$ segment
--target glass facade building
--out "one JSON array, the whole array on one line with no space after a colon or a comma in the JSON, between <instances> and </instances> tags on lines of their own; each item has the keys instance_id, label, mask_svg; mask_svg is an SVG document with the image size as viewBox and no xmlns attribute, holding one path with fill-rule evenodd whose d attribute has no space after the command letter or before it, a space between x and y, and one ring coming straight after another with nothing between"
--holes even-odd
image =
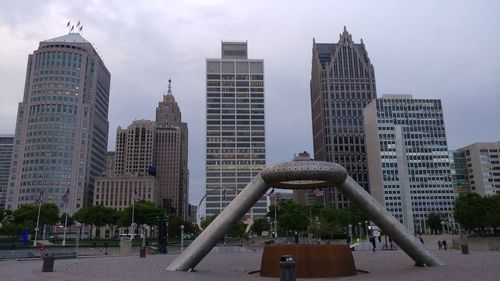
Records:
<instances>
[{"instance_id":1,"label":"glass facade building","mask_svg":"<svg viewBox=\"0 0 500 281\"><path fill-rule=\"evenodd\" d=\"M73 213L80 208L92 204L95 178L103 173L107 149L108 131L108 114L110 83L110 74L94 47L78 33L70 33L63 36L40 42L38 49L28 56L24 95L18 109L13 156L6 203L8 208L15 209L24 204L32 204L43 192L45 201L55 203L69 213ZM70 198L68 205L64 206L61 199L69 188Z\"/></svg>"},{"instance_id":2,"label":"glass facade building","mask_svg":"<svg viewBox=\"0 0 500 281\"><path fill-rule=\"evenodd\" d=\"M317 43L313 40L310 88L314 156L315 160L334 162L340 164L345 167L350 175L365 189L369 191L362 110L365 106L376 97L376 89L374 68L369 59L363 40L359 43L354 43L351 36L345 28L337 43ZM349 206L349 200L335 189L325 189L326 203L337 208L343 208Z\"/></svg>"},{"instance_id":3,"label":"glass facade building","mask_svg":"<svg viewBox=\"0 0 500 281\"><path fill-rule=\"evenodd\" d=\"M222 42L222 59L207 59L206 64L206 102L206 199L206 215L219 214L249 182L265 167L266 161L265 130L264 99L264 62L260 59L247 59L247 42ZM249 212L247 216L264 216L267 212L267 201L264 195Z\"/></svg>"}]
</instances>

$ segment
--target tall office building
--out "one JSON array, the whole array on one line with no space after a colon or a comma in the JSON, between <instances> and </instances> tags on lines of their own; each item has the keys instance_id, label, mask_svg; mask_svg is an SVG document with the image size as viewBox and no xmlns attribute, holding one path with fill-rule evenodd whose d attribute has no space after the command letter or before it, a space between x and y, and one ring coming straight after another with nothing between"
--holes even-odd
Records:
<instances>
[{"instance_id":1,"label":"tall office building","mask_svg":"<svg viewBox=\"0 0 500 281\"><path fill-rule=\"evenodd\" d=\"M478 142L456 150L464 154L468 177L468 181L470 185L470 190L484 196L500 194L500 141L494 142Z\"/></svg>"},{"instance_id":2,"label":"tall office building","mask_svg":"<svg viewBox=\"0 0 500 281\"><path fill-rule=\"evenodd\" d=\"M265 140L264 104L264 63L262 59L248 59L246 42L222 42L221 59L207 59L206 80L207 97L206 144L206 215L219 214L229 203L266 165ZM249 212L247 216L265 216L267 209L267 201L264 195Z\"/></svg>"},{"instance_id":3,"label":"tall office building","mask_svg":"<svg viewBox=\"0 0 500 281\"><path fill-rule=\"evenodd\" d=\"M70 203L65 207L70 214L82 207L92 204L95 177L102 175L105 164L108 134L108 109L110 85L110 73L92 45L78 33L70 33L63 36L40 42L38 49L28 56L25 86L23 100L19 105L17 117L12 165L7 196L7 208L15 209L24 204L33 203L43 191L45 200L63 206L61 197L70 189Z\"/></svg>"},{"instance_id":4,"label":"tall office building","mask_svg":"<svg viewBox=\"0 0 500 281\"><path fill-rule=\"evenodd\" d=\"M188 206L189 200L188 196L189 192L188 148L188 124L182 121L180 109L171 91L170 79L167 94L163 94L163 100L159 102L156 112L156 121L155 143L154 162L156 169L156 173L159 183L159 192L158 199L161 205L166 208L173 208L178 215L186 219L189 211Z\"/></svg>"},{"instance_id":5,"label":"tall office building","mask_svg":"<svg viewBox=\"0 0 500 281\"><path fill-rule=\"evenodd\" d=\"M118 127L116 134L116 145L114 159L114 176L147 176L148 172L149 166L153 165L154 149L155 123L154 121L146 120L135 120L125 129Z\"/></svg>"},{"instance_id":6,"label":"tall office building","mask_svg":"<svg viewBox=\"0 0 500 281\"><path fill-rule=\"evenodd\" d=\"M432 212L450 215L453 210L453 205L455 198L450 171L447 142L441 101L436 99L413 99L411 95L384 95L383 97L372 101L363 111L369 174L371 193L387 210L397 218L412 232L425 230L427 215Z\"/></svg>"},{"instance_id":7,"label":"tall office building","mask_svg":"<svg viewBox=\"0 0 500 281\"><path fill-rule=\"evenodd\" d=\"M344 30L337 43L317 43L313 40L310 89L313 136L314 159L322 161L336 162L343 165L354 180L369 191L362 110L365 106L376 97L376 89L374 69L370 61L362 39L360 44L354 42L344 26ZM325 189L326 203L337 208L348 207L349 201L336 189Z\"/></svg>"},{"instance_id":8,"label":"tall office building","mask_svg":"<svg viewBox=\"0 0 500 281\"><path fill-rule=\"evenodd\" d=\"M6 197L9 175L11 166L11 162L14 140L14 135L6 134L0 134L0 205L1 207L5 206Z\"/></svg>"}]
</instances>

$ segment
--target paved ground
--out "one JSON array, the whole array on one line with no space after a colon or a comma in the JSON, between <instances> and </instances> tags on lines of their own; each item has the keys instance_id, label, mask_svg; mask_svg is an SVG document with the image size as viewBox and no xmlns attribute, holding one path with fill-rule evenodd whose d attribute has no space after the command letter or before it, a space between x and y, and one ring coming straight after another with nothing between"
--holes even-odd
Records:
<instances>
[{"instance_id":1,"label":"paved ground","mask_svg":"<svg viewBox=\"0 0 500 281\"><path fill-rule=\"evenodd\" d=\"M0 262L0 280L18 281L23 280L33 280L37 281L46 280L84 281L91 280L106 281L117 280L170 280L181 281L202 280L206 281L225 280L277 280L277 278L270 278L260 277L258 273L252 274L248 273L259 269L262 252L258 251L254 253L221 253L208 255L198 266L196 272L170 272L165 270L168 264L175 258L176 254L149 256L141 258L135 256L123 257L110 257L82 258L71 260L56 260L55 273L41 273L42 261L38 260L18 261L12 260ZM428 280L452 280L456 281L467 280L497 280L500 275L500 251L488 252L473 252L468 255L463 255L456 250L442 251L431 250L444 261L447 265L436 267L414 267L412 260L400 251L353 251L357 269L369 272L367 273L359 272L357 276L350 277L323 279L301 279L305 280L403 280L407 281Z\"/></svg>"}]
</instances>

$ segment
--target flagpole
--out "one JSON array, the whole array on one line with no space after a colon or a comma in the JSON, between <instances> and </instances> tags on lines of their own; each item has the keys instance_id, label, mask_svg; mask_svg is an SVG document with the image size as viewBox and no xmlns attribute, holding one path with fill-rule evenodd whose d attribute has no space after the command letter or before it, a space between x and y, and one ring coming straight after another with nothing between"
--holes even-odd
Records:
<instances>
[{"instance_id":1,"label":"flagpole","mask_svg":"<svg viewBox=\"0 0 500 281\"><path fill-rule=\"evenodd\" d=\"M68 210L67 203L65 203L66 211L65 217L64 230L62 246L65 246L66 244L66 240L67 226L68 212L67 214Z\"/></svg>"},{"instance_id":2,"label":"flagpole","mask_svg":"<svg viewBox=\"0 0 500 281\"><path fill-rule=\"evenodd\" d=\"M39 224L41 209L42 199L41 197L43 196L40 196L39 207L38 209L37 222L35 230L35 236L33 244L34 247L38 246L37 245L37 237L39 229Z\"/></svg>"},{"instance_id":3,"label":"flagpole","mask_svg":"<svg viewBox=\"0 0 500 281\"><path fill-rule=\"evenodd\" d=\"M135 209L135 197L133 198L132 207L133 207L132 212L132 220L131 227L132 231L131 238L133 239L135 235L134 223Z\"/></svg>"}]
</instances>

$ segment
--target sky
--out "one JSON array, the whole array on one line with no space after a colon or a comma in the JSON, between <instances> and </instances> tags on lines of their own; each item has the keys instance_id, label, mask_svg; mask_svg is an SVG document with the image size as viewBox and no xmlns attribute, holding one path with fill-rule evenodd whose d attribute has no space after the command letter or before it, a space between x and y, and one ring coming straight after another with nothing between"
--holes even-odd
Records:
<instances>
[{"instance_id":1,"label":"sky","mask_svg":"<svg viewBox=\"0 0 500 281\"><path fill-rule=\"evenodd\" d=\"M336 43L345 25L356 43L362 38L375 69L378 97L387 94L412 94L414 98L435 98L442 99L449 149L455 149L480 141L500 141L500 1L355 1L304 1L226 0L134 1L120 0L58 1L0 0L0 134L14 133L18 103L22 100L28 55L38 48L38 42L67 34L67 21L83 23L82 35L95 46L111 73L109 150L114 150L117 126L127 127L134 119L154 119L156 108L171 78L173 94L181 107L183 121L188 123L189 137L190 201L196 205L204 194L205 128L205 58L220 58L221 40L248 41L249 59L264 59L267 163L289 161L297 151L313 152L309 89L313 37L319 43Z\"/></svg>"}]
</instances>

